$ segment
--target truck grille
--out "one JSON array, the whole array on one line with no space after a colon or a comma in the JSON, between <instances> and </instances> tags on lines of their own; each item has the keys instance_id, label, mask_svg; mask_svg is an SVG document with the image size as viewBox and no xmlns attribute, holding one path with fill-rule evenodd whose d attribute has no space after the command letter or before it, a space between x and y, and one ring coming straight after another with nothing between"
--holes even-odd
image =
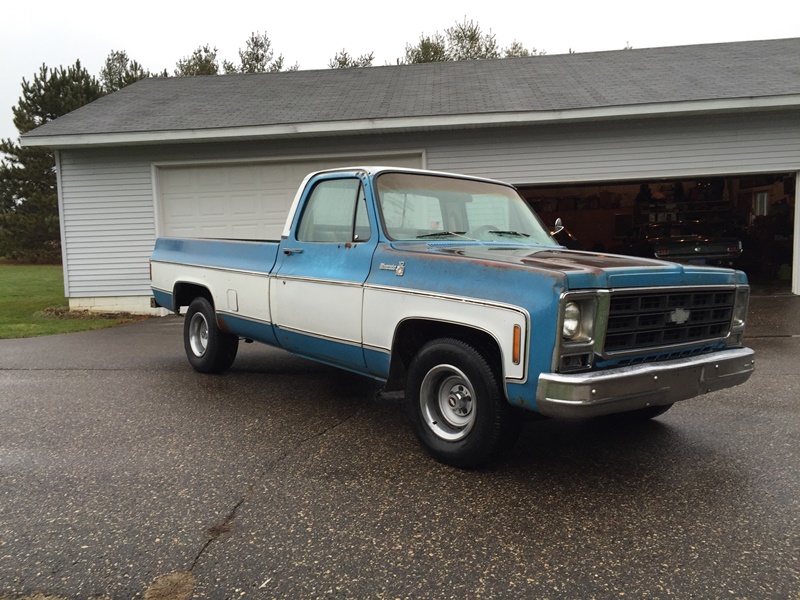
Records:
<instances>
[{"instance_id":1,"label":"truck grille","mask_svg":"<svg viewBox=\"0 0 800 600\"><path fill-rule=\"evenodd\" d=\"M705 342L726 337L729 331L735 297L735 290L675 290L670 292L616 293L611 297L608 323L604 349L608 353Z\"/></svg>"}]
</instances>

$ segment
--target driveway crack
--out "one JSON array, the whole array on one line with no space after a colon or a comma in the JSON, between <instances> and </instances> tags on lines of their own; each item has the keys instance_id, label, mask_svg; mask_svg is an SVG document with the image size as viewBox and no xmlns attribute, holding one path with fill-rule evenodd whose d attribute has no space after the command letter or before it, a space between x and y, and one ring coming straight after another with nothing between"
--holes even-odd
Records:
<instances>
[{"instance_id":1,"label":"driveway crack","mask_svg":"<svg viewBox=\"0 0 800 600\"><path fill-rule=\"evenodd\" d=\"M233 530L235 519L240 508L250 497L258 484L265 478L267 474L296 453L302 446L324 437L331 432L346 424L363 410L359 407L344 418L321 430L300 440L290 448L280 455L255 476L254 481L248 486L247 490L222 521L205 529L206 541L192 562L189 572L193 572L197 564L213 543L220 538Z\"/></svg>"}]
</instances>

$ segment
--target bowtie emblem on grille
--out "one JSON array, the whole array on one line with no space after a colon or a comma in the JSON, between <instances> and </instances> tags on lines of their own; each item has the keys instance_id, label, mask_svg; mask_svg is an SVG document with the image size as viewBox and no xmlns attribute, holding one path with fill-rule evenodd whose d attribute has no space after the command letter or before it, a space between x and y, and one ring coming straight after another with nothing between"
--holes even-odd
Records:
<instances>
[{"instance_id":1,"label":"bowtie emblem on grille","mask_svg":"<svg viewBox=\"0 0 800 600\"><path fill-rule=\"evenodd\" d=\"M668 319L670 323L678 324L678 325L686 323L690 317L690 311L682 308L677 308L669 313Z\"/></svg>"}]
</instances>

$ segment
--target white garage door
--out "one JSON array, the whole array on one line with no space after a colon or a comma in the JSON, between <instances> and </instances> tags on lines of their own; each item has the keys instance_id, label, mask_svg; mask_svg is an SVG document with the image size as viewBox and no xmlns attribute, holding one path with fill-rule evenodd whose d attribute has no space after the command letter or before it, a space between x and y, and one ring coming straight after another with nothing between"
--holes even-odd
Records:
<instances>
[{"instance_id":1,"label":"white garage door","mask_svg":"<svg viewBox=\"0 0 800 600\"><path fill-rule=\"evenodd\" d=\"M301 161L239 164L162 167L158 168L159 211L159 235L170 237L198 237L240 239L279 239L297 188L307 174L315 171L338 167L365 164L379 164L417 168L423 167L420 153L374 157L355 156Z\"/></svg>"}]
</instances>

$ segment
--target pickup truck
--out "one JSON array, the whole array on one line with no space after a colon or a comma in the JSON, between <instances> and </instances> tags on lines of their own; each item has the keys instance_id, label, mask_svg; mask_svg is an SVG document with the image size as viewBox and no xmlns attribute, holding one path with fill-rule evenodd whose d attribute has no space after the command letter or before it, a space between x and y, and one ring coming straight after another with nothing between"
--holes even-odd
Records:
<instances>
[{"instance_id":1,"label":"pickup truck","mask_svg":"<svg viewBox=\"0 0 800 600\"><path fill-rule=\"evenodd\" d=\"M313 173L300 185L279 241L258 241L158 238L150 263L154 304L180 314L185 307L184 346L190 365L200 373L220 373L233 365L240 340L257 341L384 382L386 391L403 391L411 426L423 446L439 461L465 469L489 463L514 444L526 411L546 417L583 418L620 413L632 420L653 418L665 412L674 402L744 383L754 370L754 351L742 346L749 295L746 275L739 271L564 249L513 186L498 181L444 173L386 167L354 167Z\"/></svg>"}]
</instances>

